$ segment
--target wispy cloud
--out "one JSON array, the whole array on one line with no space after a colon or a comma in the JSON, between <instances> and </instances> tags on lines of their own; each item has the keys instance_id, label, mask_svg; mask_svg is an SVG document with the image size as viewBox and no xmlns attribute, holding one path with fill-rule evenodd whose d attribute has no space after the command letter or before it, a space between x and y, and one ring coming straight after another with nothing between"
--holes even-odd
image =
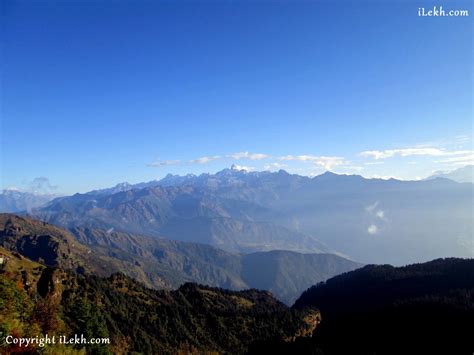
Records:
<instances>
[{"instance_id":1,"label":"wispy cloud","mask_svg":"<svg viewBox=\"0 0 474 355\"><path fill-rule=\"evenodd\" d=\"M470 165L474 164L474 153L470 152L472 153L463 156L459 156L451 157L441 160L437 161L437 163L440 163L454 165Z\"/></svg>"},{"instance_id":2,"label":"wispy cloud","mask_svg":"<svg viewBox=\"0 0 474 355\"><path fill-rule=\"evenodd\" d=\"M387 218L386 217L385 211L380 208L379 205L380 205L379 201L377 201L372 204L365 207L365 211L370 215L373 222L385 224L389 222ZM378 233L380 229L379 228L375 223L371 223L373 224L370 224L367 230L368 233L373 235Z\"/></svg>"},{"instance_id":3,"label":"wispy cloud","mask_svg":"<svg viewBox=\"0 0 474 355\"><path fill-rule=\"evenodd\" d=\"M52 185L50 181L47 177L36 177L31 181L27 183L28 189L28 191L37 194L50 194L57 190L58 186L56 185Z\"/></svg>"},{"instance_id":4,"label":"wispy cloud","mask_svg":"<svg viewBox=\"0 0 474 355\"><path fill-rule=\"evenodd\" d=\"M213 161L220 159L221 159L221 156L217 155L213 156L206 156L200 157L196 159L189 160L189 163L194 164L206 164Z\"/></svg>"},{"instance_id":5,"label":"wispy cloud","mask_svg":"<svg viewBox=\"0 0 474 355\"><path fill-rule=\"evenodd\" d=\"M53 185L47 177L41 176L42 177L37 177L31 180L23 180L21 183L21 187L11 186L7 187L2 191L9 191L26 192L38 195L55 195L59 185Z\"/></svg>"},{"instance_id":6,"label":"wispy cloud","mask_svg":"<svg viewBox=\"0 0 474 355\"><path fill-rule=\"evenodd\" d=\"M429 142L424 142L419 144L418 146L421 146L442 147L446 148L451 147L456 147L458 148L464 146L472 141L472 136L464 134L460 135L456 135L458 136L444 138Z\"/></svg>"},{"instance_id":7,"label":"wispy cloud","mask_svg":"<svg viewBox=\"0 0 474 355\"><path fill-rule=\"evenodd\" d=\"M346 170L358 172L360 173L361 172L366 169L362 166L352 165L345 165L342 170Z\"/></svg>"},{"instance_id":8,"label":"wispy cloud","mask_svg":"<svg viewBox=\"0 0 474 355\"><path fill-rule=\"evenodd\" d=\"M186 160L166 160L158 159L151 163L147 164L147 166L152 167L159 167L175 165L186 164L207 164L214 161L221 160L230 159L237 160L251 160L253 161L266 159L272 156L268 154L258 153L253 153L246 151L234 153L232 154L222 155L204 156L192 159Z\"/></svg>"},{"instance_id":9,"label":"wispy cloud","mask_svg":"<svg viewBox=\"0 0 474 355\"><path fill-rule=\"evenodd\" d=\"M382 210L378 210L375 214L375 216L383 220L385 219L385 212Z\"/></svg>"},{"instance_id":10,"label":"wispy cloud","mask_svg":"<svg viewBox=\"0 0 474 355\"><path fill-rule=\"evenodd\" d=\"M364 165L368 166L379 165L385 164L384 163L384 161L371 161L369 162L365 162Z\"/></svg>"},{"instance_id":11,"label":"wispy cloud","mask_svg":"<svg viewBox=\"0 0 474 355\"><path fill-rule=\"evenodd\" d=\"M369 157L378 160L390 158L398 156L402 157L421 156L441 157L442 156L460 156L473 153L469 150L459 150L451 151L439 148L433 147L414 147L412 148L406 148L386 150L370 150L359 153L359 156L364 157Z\"/></svg>"},{"instance_id":12,"label":"wispy cloud","mask_svg":"<svg viewBox=\"0 0 474 355\"><path fill-rule=\"evenodd\" d=\"M466 135L458 135L456 136L455 136L451 143L454 144L463 144L468 143L472 140L472 136Z\"/></svg>"},{"instance_id":13,"label":"wispy cloud","mask_svg":"<svg viewBox=\"0 0 474 355\"><path fill-rule=\"evenodd\" d=\"M372 213L376 208L379 204L379 201L378 201L374 202L374 203L370 205L365 207L365 210L370 213Z\"/></svg>"},{"instance_id":14,"label":"wispy cloud","mask_svg":"<svg viewBox=\"0 0 474 355\"><path fill-rule=\"evenodd\" d=\"M282 164L277 162L273 162L264 166L264 170L277 170L282 169L288 166L286 164Z\"/></svg>"},{"instance_id":15,"label":"wispy cloud","mask_svg":"<svg viewBox=\"0 0 474 355\"><path fill-rule=\"evenodd\" d=\"M443 150L436 148L403 148L403 149L381 150L383 151L377 150L373 150L361 152L359 155L363 157L369 157L373 158L377 160L390 158L396 156L400 156L404 157L411 156L439 156L443 155Z\"/></svg>"},{"instance_id":16,"label":"wispy cloud","mask_svg":"<svg viewBox=\"0 0 474 355\"><path fill-rule=\"evenodd\" d=\"M179 160L162 160L158 159L151 163L147 164L148 167L158 167L176 165L181 163L181 161Z\"/></svg>"},{"instance_id":17,"label":"wispy cloud","mask_svg":"<svg viewBox=\"0 0 474 355\"><path fill-rule=\"evenodd\" d=\"M331 170L335 167L349 163L343 157L333 156L325 156L303 155L296 155L298 156L290 155L285 155L287 156L282 156L277 159L284 161L293 161L310 162L317 166L323 167L327 170Z\"/></svg>"},{"instance_id":18,"label":"wispy cloud","mask_svg":"<svg viewBox=\"0 0 474 355\"><path fill-rule=\"evenodd\" d=\"M349 162L345 160L345 158L337 156L326 156L304 155L287 155L278 157L276 162L272 162L265 165L265 170L270 170L273 168L279 169L288 166L280 162L287 161L292 161L307 162L319 167L321 167L327 170L331 170L335 167L345 165L350 169L359 171L363 169L362 167L357 167L348 165ZM225 155L204 156L186 161L176 160L161 160L159 159L147 165L153 167L158 167L182 164L206 164L218 160L232 159L237 161L244 160L258 161L272 158L271 154L259 153L253 153L246 151Z\"/></svg>"},{"instance_id":19,"label":"wispy cloud","mask_svg":"<svg viewBox=\"0 0 474 355\"><path fill-rule=\"evenodd\" d=\"M235 160L249 159L250 160L260 160L270 158L271 156L267 154L259 153L250 153L247 151L242 151L244 152L239 152L227 155L227 157L231 158Z\"/></svg>"}]
</instances>

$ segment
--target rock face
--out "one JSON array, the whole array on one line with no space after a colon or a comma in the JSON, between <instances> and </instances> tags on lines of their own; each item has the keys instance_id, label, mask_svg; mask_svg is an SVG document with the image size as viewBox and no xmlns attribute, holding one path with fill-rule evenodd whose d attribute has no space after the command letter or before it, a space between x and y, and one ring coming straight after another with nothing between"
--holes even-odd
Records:
<instances>
[{"instance_id":1,"label":"rock face","mask_svg":"<svg viewBox=\"0 0 474 355\"><path fill-rule=\"evenodd\" d=\"M60 300L62 291L61 286L62 281L65 277L64 273L60 271L60 269L47 268L43 270L43 271L38 281L37 286L37 290L38 294L44 298L48 298L53 299Z\"/></svg>"}]
</instances>

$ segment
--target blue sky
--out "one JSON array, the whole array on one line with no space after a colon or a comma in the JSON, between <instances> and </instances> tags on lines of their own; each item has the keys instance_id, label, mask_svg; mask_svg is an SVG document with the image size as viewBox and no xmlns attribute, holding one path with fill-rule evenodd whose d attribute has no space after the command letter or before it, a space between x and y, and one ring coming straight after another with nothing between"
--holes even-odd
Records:
<instances>
[{"instance_id":1,"label":"blue sky","mask_svg":"<svg viewBox=\"0 0 474 355\"><path fill-rule=\"evenodd\" d=\"M446 9L469 9L470 17L418 17L418 7L440 5L431 2L389 1L102 1L5 1L1 9L3 18L2 69L2 187L26 188L36 177L45 177L62 193L82 192L126 181L137 182L159 178L169 173L191 173L214 172L233 164L258 170L283 168L291 172L309 175L319 174L327 169L341 173L357 173L367 177L394 176L405 179L425 177L435 170L449 170L471 163L473 159L472 94L472 4L468 2L443 1Z\"/></svg>"}]
</instances>

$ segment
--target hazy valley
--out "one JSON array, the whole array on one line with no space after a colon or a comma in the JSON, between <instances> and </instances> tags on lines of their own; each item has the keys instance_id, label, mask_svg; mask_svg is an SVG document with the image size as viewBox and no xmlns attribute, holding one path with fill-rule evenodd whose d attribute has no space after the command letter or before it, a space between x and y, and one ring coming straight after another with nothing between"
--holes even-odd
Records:
<instances>
[{"instance_id":1,"label":"hazy valley","mask_svg":"<svg viewBox=\"0 0 474 355\"><path fill-rule=\"evenodd\" d=\"M277 251L242 254L229 253L204 244L200 244L167 240L162 238L138 236L125 233L76 228L70 232L39 221L7 214L0 214L0 245L51 267L57 266L76 272L106 276L116 272L122 272L150 287L167 289L176 288L186 282L193 282L237 290L252 288L264 289L270 291L281 300L290 305L309 286L346 271L352 270L362 265L332 254L304 254L288 251Z\"/></svg>"}]
</instances>

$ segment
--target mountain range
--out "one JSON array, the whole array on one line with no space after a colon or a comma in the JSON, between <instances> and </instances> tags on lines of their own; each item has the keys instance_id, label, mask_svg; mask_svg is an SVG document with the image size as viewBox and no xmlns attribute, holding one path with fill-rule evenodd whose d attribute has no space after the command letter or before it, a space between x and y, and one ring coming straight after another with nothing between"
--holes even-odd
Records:
<instances>
[{"instance_id":1,"label":"mountain range","mask_svg":"<svg viewBox=\"0 0 474 355\"><path fill-rule=\"evenodd\" d=\"M0 194L0 212L13 212L30 211L35 208L41 207L58 196L51 194L41 194L21 191L16 189L4 189Z\"/></svg>"},{"instance_id":2,"label":"mountain range","mask_svg":"<svg viewBox=\"0 0 474 355\"><path fill-rule=\"evenodd\" d=\"M69 229L79 228L101 229L182 241L204 243L234 253L245 253L276 250L286 250L307 253L332 253L365 263L378 263L389 262L396 265L448 256L470 257L474 256L472 202L473 184L456 182L443 178L419 181L368 179L355 175L339 175L328 172L313 178L291 174L281 170L277 172L248 172L234 168L210 174L178 176L170 175L161 180L133 185L121 184L113 188L58 198L29 213L33 217Z\"/></svg>"},{"instance_id":3,"label":"mountain range","mask_svg":"<svg viewBox=\"0 0 474 355\"><path fill-rule=\"evenodd\" d=\"M463 167L459 168L452 171L438 171L426 179L432 179L442 177L440 178L445 178L461 183L474 183L474 165L470 165Z\"/></svg>"}]
</instances>

